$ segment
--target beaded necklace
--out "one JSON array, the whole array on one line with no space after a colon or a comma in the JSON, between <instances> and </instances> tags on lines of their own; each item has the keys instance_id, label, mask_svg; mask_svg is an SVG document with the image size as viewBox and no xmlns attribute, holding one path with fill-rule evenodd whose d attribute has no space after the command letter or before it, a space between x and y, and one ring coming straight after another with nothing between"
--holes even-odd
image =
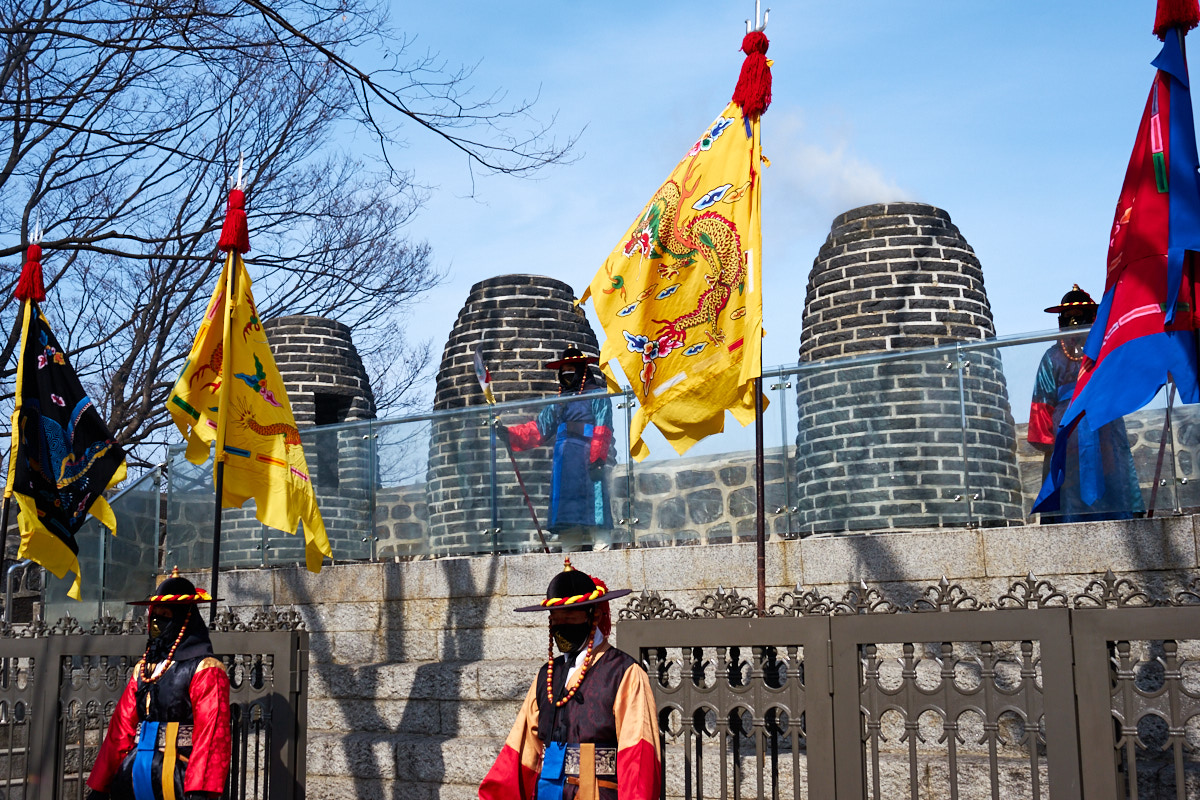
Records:
<instances>
[{"instance_id":1,"label":"beaded necklace","mask_svg":"<svg viewBox=\"0 0 1200 800\"><path fill-rule=\"evenodd\" d=\"M571 689L558 701L554 701L552 684L553 680L554 659L553 650L554 643L553 634L550 634L548 652L548 665L546 682L547 696L550 702L554 703L555 707L561 707L571 700L582 683L591 664L595 639L595 627L594 624L589 634L588 643L584 661L580 669L579 678Z\"/></svg>"},{"instance_id":2,"label":"beaded necklace","mask_svg":"<svg viewBox=\"0 0 1200 800\"><path fill-rule=\"evenodd\" d=\"M149 644L143 657L141 673L143 683L155 683L165 671L165 667L172 662L177 649L185 635L190 617L194 609L190 606L180 631L166 657L152 673L148 670Z\"/></svg>"},{"instance_id":3,"label":"beaded necklace","mask_svg":"<svg viewBox=\"0 0 1200 800\"><path fill-rule=\"evenodd\" d=\"M1073 355L1068 349L1066 344L1063 340L1059 340L1059 346L1065 357L1072 362L1078 362L1082 360L1084 354L1080 351L1077 355Z\"/></svg>"}]
</instances>

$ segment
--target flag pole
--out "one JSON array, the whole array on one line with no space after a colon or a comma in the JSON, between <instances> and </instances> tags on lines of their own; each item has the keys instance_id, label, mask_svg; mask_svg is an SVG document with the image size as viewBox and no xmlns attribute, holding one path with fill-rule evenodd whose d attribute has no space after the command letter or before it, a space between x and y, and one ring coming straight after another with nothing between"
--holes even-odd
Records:
<instances>
[{"instance_id":1,"label":"flag pole","mask_svg":"<svg viewBox=\"0 0 1200 800\"><path fill-rule=\"evenodd\" d=\"M228 416L229 389L227 364L232 364L232 338L231 333L237 273L234 249L227 253L225 269L227 273L220 380L217 432L214 455L215 469L214 487L215 497L211 583L210 626L215 624L219 583L220 549L222 532L224 467L226 459L225 445Z\"/></svg>"},{"instance_id":2,"label":"flag pole","mask_svg":"<svg viewBox=\"0 0 1200 800\"><path fill-rule=\"evenodd\" d=\"M7 557L7 542L10 516L12 489L13 470L10 462L6 478L2 510L0 514L0 575L3 575L3 564ZM3 352L0 356L0 368L6 366L14 351L24 328L25 304L30 301L23 300L21 310L17 315L8 341ZM18 406L20 401L19 395L17 400Z\"/></svg>"}]
</instances>

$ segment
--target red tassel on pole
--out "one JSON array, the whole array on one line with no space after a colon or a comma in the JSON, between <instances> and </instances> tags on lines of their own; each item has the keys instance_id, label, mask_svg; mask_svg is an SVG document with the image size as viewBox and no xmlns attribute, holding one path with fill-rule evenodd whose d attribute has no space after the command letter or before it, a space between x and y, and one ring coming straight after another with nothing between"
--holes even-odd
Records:
<instances>
[{"instance_id":1,"label":"red tassel on pole","mask_svg":"<svg viewBox=\"0 0 1200 800\"><path fill-rule=\"evenodd\" d=\"M771 102L772 75L766 57L769 41L762 31L752 31L743 38L742 49L746 54L732 99L742 108L744 116L750 120L754 120L767 110Z\"/></svg>"},{"instance_id":2,"label":"red tassel on pole","mask_svg":"<svg viewBox=\"0 0 1200 800\"><path fill-rule=\"evenodd\" d=\"M41 264L42 248L37 244L30 244L27 250L27 256L14 292L14 297L20 300L32 300L39 303L45 299L45 292Z\"/></svg>"},{"instance_id":3,"label":"red tassel on pole","mask_svg":"<svg viewBox=\"0 0 1200 800\"><path fill-rule=\"evenodd\" d=\"M1177 27L1182 27L1184 33L1196 28L1200 21L1200 7L1197 0L1158 0L1156 18L1153 32L1159 39L1164 39L1168 31Z\"/></svg>"},{"instance_id":4,"label":"red tassel on pole","mask_svg":"<svg viewBox=\"0 0 1200 800\"><path fill-rule=\"evenodd\" d=\"M232 189L229 196L226 216L218 246L223 251L235 250L241 254L249 252L247 216L244 209L245 205L244 191L238 189Z\"/></svg>"}]
</instances>

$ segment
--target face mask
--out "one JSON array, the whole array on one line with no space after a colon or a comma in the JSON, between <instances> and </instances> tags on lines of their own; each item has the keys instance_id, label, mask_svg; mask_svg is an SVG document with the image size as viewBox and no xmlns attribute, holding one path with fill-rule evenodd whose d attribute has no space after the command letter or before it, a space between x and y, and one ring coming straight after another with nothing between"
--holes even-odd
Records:
<instances>
[{"instance_id":1,"label":"face mask","mask_svg":"<svg viewBox=\"0 0 1200 800\"><path fill-rule=\"evenodd\" d=\"M589 622L583 623L551 625L550 631L559 650L564 653L574 653L583 648L592 632L594 626Z\"/></svg>"},{"instance_id":2,"label":"face mask","mask_svg":"<svg viewBox=\"0 0 1200 800\"><path fill-rule=\"evenodd\" d=\"M573 367L560 370L559 376L560 385L564 390L573 391L579 389L583 382L586 368L581 368Z\"/></svg>"},{"instance_id":3,"label":"face mask","mask_svg":"<svg viewBox=\"0 0 1200 800\"><path fill-rule=\"evenodd\" d=\"M159 614L151 614L148 623L148 630L149 638L153 640L158 639L170 628L173 621L173 617Z\"/></svg>"}]
</instances>

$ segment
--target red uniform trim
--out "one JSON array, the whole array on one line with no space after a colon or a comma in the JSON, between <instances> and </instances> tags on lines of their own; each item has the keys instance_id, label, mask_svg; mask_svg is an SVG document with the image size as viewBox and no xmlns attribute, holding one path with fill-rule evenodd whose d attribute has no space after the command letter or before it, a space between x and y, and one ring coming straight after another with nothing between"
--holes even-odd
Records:
<instances>
[{"instance_id":1,"label":"red uniform trim","mask_svg":"<svg viewBox=\"0 0 1200 800\"><path fill-rule=\"evenodd\" d=\"M596 463L603 464L607 458L613 439L613 432L610 427L596 425L593 429L593 433L590 445L590 462L594 464Z\"/></svg>"},{"instance_id":2,"label":"red uniform trim","mask_svg":"<svg viewBox=\"0 0 1200 800\"><path fill-rule=\"evenodd\" d=\"M542 441L541 433L536 421L532 421L508 427L509 442L513 450L518 452L534 448L540 445Z\"/></svg>"},{"instance_id":3,"label":"red uniform trim","mask_svg":"<svg viewBox=\"0 0 1200 800\"><path fill-rule=\"evenodd\" d=\"M190 683L189 694L193 708L193 740L191 757L185 773L184 790L188 793L198 791L220 793L224 791L231 760L230 699L230 687L228 675L220 661L210 657L200 664Z\"/></svg>"},{"instance_id":4,"label":"red uniform trim","mask_svg":"<svg viewBox=\"0 0 1200 800\"><path fill-rule=\"evenodd\" d=\"M1027 438L1030 443L1037 444L1053 445L1055 440L1052 407L1047 404L1034 402L1031 407Z\"/></svg>"},{"instance_id":5,"label":"red uniform trim","mask_svg":"<svg viewBox=\"0 0 1200 800\"><path fill-rule=\"evenodd\" d=\"M478 797L482 800L533 800L536 791L537 774L533 769L521 764L519 754L510 745L505 744L496 760L480 785ZM524 795L519 790L523 785Z\"/></svg>"},{"instance_id":6,"label":"red uniform trim","mask_svg":"<svg viewBox=\"0 0 1200 800\"><path fill-rule=\"evenodd\" d=\"M124 757L133 747L137 724L136 701L136 689L137 675L140 669L139 662L119 701L110 721L107 731L86 784L95 791L106 792Z\"/></svg>"},{"instance_id":7,"label":"red uniform trim","mask_svg":"<svg viewBox=\"0 0 1200 800\"><path fill-rule=\"evenodd\" d=\"M622 800L658 800L662 777L661 766L654 744L643 739L632 746L617 751L617 780L619 796Z\"/></svg>"}]
</instances>

